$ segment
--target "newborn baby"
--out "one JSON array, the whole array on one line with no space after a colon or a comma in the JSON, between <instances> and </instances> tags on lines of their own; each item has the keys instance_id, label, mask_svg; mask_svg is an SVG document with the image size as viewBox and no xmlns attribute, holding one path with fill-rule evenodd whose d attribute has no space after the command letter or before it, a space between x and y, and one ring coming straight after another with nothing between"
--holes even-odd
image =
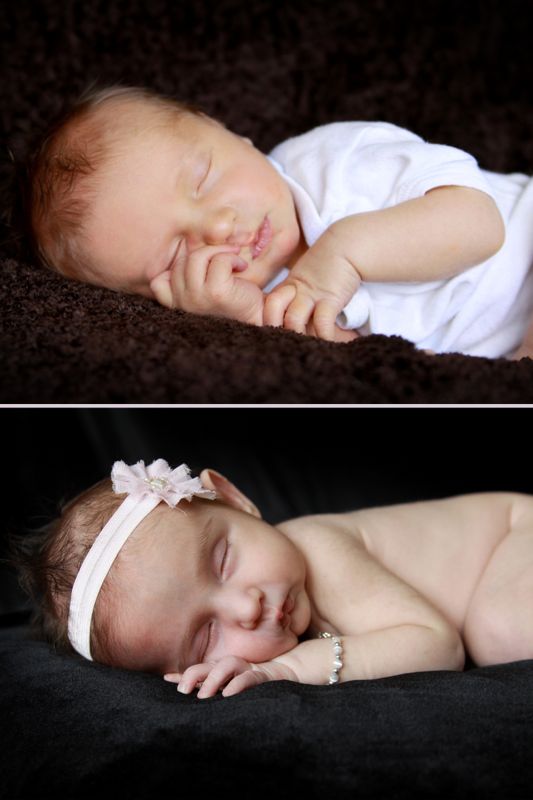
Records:
<instances>
[{"instance_id":1,"label":"newborn baby","mask_svg":"<svg viewBox=\"0 0 533 800\"><path fill-rule=\"evenodd\" d=\"M88 658L115 666L158 673L187 693L199 686L198 698L212 697L219 689L227 697L264 681L287 680L316 684L376 678L415 671L462 670L466 651L478 666L533 657L533 623L530 611L533 589L533 498L516 493L490 493L293 519L274 526L263 521L255 505L221 474L207 469L194 479L185 464L173 470L161 459L148 466L115 463L111 479L99 483L71 502L25 569L41 592L44 626L50 639Z\"/></svg>"},{"instance_id":2,"label":"newborn baby","mask_svg":"<svg viewBox=\"0 0 533 800\"><path fill-rule=\"evenodd\" d=\"M279 144L268 156L206 114L146 90L114 87L85 96L48 134L29 165L28 215L36 252L42 262L65 275L116 290L141 294L168 306L195 313L221 315L257 325L274 325L340 342L371 333L402 335L423 349L494 357L529 355L532 336L528 329L533 308L532 243L533 181L523 174L501 175L481 170L473 157L457 148L425 142L416 134L386 122L341 122L323 126Z\"/></svg>"}]
</instances>

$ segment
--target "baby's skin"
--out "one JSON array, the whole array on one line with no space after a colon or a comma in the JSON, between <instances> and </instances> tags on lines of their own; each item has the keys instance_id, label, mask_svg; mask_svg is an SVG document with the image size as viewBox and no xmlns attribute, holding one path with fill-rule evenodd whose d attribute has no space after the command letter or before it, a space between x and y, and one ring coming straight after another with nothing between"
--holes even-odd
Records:
<instances>
[{"instance_id":1,"label":"baby's skin","mask_svg":"<svg viewBox=\"0 0 533 800\"><path fill-rule=\"evenodd\" d=\"M368 679L418 671L463 669L466 651L477 666L533 658L533 497L511 493L482 493L437 500L299 518L273 526L263 521L254 505L232 483L211 469L201 474L204 485L217 491L219 502L196 500L178 510L159 505L131 536L113 569L113 590L107 594L117 647L116 666L157 672L178 685L179 692L189 693L199 686L198 698L209 698L221 690L226 697L268 680L288 680L316 684L326 683L334 661L331 641L316 638L321 630L343 637L342 681Z\"/></svg>"},{"instance_id":2,"label":"baby's skin","mask_svg":"<svg viewBox=\"0 0 533 800\"><path fill-rule=\"evenodd\" d=\"M478 190L457 186L436 187L421 197L384 209L351 215L334 222L310 248L304 240L290 187L251 141L226 129L222 124L204 115L186 114L173 129L155 124L150 116L153 112L138 101L122 100L104 112L122 116L126 132L120 149L106 169L86 222L85 243L94 266L83 278L90 282L151 297L167 307L237 319L251 324L277 326L335 341L351 341L358 332L342 330L335 321L362 281L431 281L452 276L491 257L502 245L505 234L502 218L492 198ZM290 275L268 295L261 290L286 266Z\"/></svg>"}]
</instances>

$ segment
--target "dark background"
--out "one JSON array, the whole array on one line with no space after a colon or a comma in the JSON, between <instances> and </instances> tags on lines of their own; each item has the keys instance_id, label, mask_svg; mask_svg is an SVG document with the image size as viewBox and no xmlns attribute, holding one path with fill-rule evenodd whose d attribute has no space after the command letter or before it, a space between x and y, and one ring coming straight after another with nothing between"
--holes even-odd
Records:
<instances>
[{"instance_id":1,"label":"dark background","mask_svg":"<svg viewBox=\"0 0 533 800\"><path fill-rule=\"evenodd\" d=\"M324 0L290 0L286 4L268 0L150 0L92 0L22 0L4 5L0 27L4 47L0 99L4 136L14 150L37 137L46 123L71 103L91 82L145 85L178 98L196 103L240 134L251 137L259 148L267 151L282 140L321 124L348 119L383 119L412 129L426 138L465 148L479 158L483 167L499 171L529 171L533 162L530 33L525 17L529 4L524 0Z\"/></svg>"},{"instance_id":2,"label":"dark background","mask_svg":"<svg viewBox=\"0 0 533 800\"><path fill-rule=\"evenodd\" d=\"M348 510L360 507L433 498L476 491L503 490L531 492L533 483L527 467L531 445L531 409L461 408L232 408L180 408L97 409L93 408L0 409L3 475L0 492L3 511L3 534L37 528L56 514L58 504L110 473L113 462L119 458L129 463L163 457L172 467L186 461L195 473L208 465L224 473L253 499L269 522L275 523L292 516ZM26 606L11 569L4 565L0 574L0 607L4 623L18 621Z\"/></svg>"}]
</instances>

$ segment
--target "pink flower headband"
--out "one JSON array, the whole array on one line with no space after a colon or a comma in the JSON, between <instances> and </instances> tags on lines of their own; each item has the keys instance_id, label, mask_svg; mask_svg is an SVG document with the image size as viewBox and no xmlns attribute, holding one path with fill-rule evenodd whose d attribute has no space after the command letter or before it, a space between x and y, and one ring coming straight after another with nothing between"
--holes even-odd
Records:
<instances>
[{"instance_id":1,"label":"pink flower headband","mask_svg":"<svg viewBox=\"0 0 533 800\"><path fill-rule=\"evenodd\" d=\"M162 501L173 508L183 499L191 501L194 496L215 500L216 493L205 488L199 478L191 478L189 466L182 464L173 471L164 459L158 459L145 468L143 460L129 467L122 461L115 462L111 474L113 489L116 494L127 494L126 498L110 518L96 538L82 563L73 585L68 620L68 638L75 650L87 659L92 660L90 649L90 626L95 603L103 583L116 557L126 541L144 518Z\"/></svg>"}]
</instances>

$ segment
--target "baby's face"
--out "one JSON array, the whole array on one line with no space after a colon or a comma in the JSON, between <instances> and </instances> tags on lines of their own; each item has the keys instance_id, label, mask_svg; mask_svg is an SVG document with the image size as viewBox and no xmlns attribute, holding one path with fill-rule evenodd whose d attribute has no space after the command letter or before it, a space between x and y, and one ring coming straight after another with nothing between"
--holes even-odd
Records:
<instances>
[{"instance_id":1,"label":"baby's face","mask_svg":"<svg viewBox=\"0 0 533 800\"><path fill-rule=\"evenodd\" d=\"M190 252L207 245L236 245L241 247L240 255L249 265L239 276L263 287L282 267L287 265L301 243L301 234L291 193L287 185L265 156L249 142L210 119L187 113L173 129L147 125L145 117L137 131L130 132L105 169L86 224L86 245L96 268L84 277L90 282L155 298L151 283L159 276L169 272L179 244L184 240Z\"/></svg>"},{"instance_id":2,"label":"baby's face","mask_svg":"<svg viewBox=\"0 0 533 800\"><path fill-rule=\"evenodd\" d=\"M310 603L305 587L305 564L301 553L281 531L251 515L216 502L204 501L183 509L185 513L159 505L132 535L135 540L117 567L117 584L113 586L112 601L118 612L114 617L113 631L118 641L118 666L161 673L180 671L193 664L218 660L226 655L236 655L254 663L269 660L294 647L310 623Z\"/></svg>"}]
</instances>

